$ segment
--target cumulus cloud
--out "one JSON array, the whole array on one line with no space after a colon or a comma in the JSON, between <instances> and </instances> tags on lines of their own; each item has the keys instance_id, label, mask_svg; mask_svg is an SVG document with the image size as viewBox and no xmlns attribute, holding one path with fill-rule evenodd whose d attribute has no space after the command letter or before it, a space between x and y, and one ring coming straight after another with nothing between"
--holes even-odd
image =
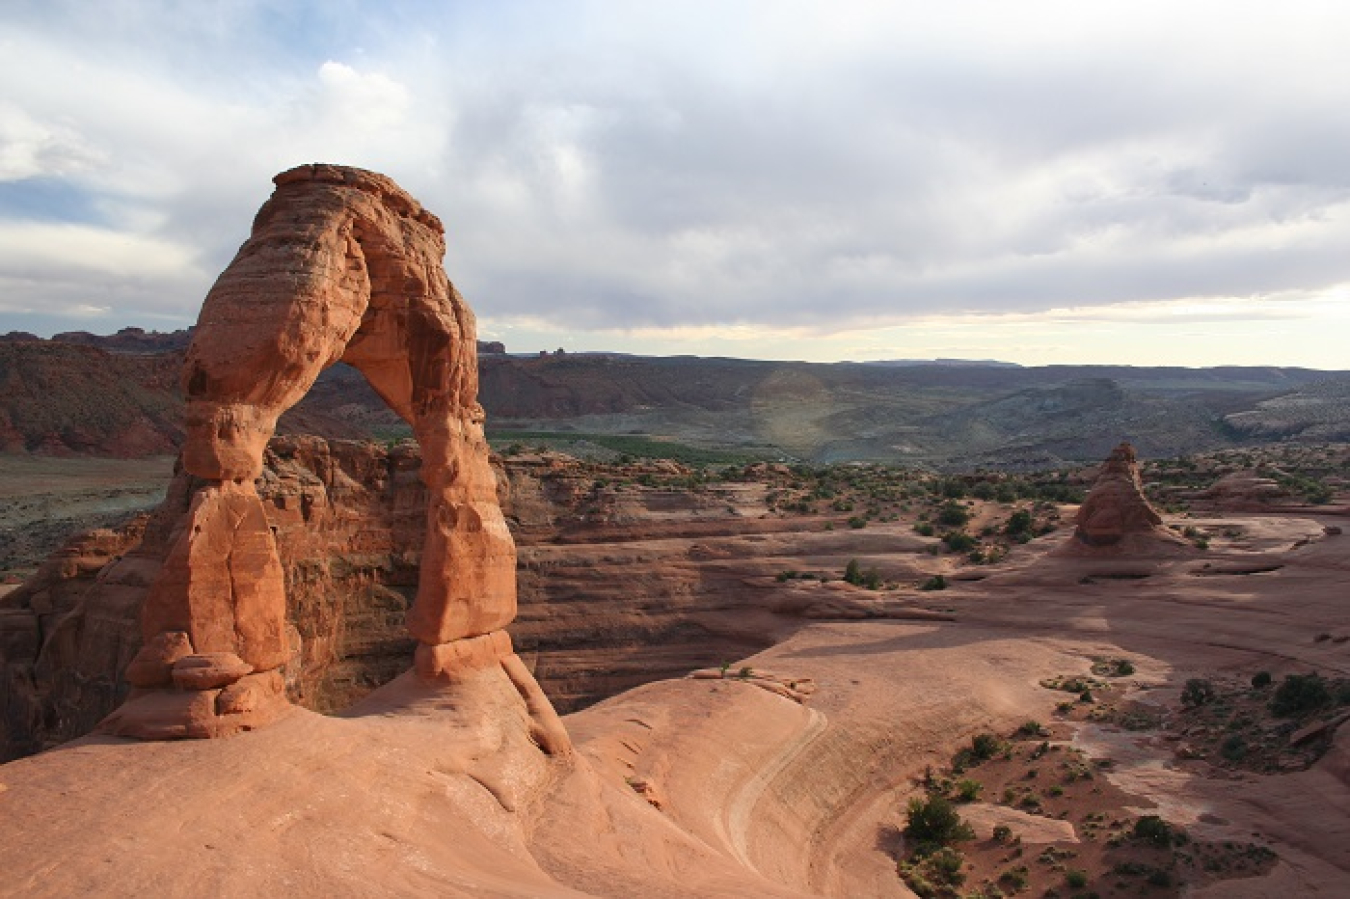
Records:
<instances>
[{"instance_id":1,"label":"cumulus cloud","mask_svg":"<svg viewBox=\"0 0 1350 899\"><path fill-rule=\"evenodd\" d=\"M165 250L133 277L105 254L99 268L75 259L77 245L0 261L9 303L37 306L51 285L122 279L138 310L186 318L240 241L273 173L304 161L341 161L391 173L448 223L450 272L486 322L615 334L828 333L899 325L923 315L1043 315L1047 310L1325 291L1350 281L1350 120L1350 57L1339 44L1350 14L1330 1L1277 9L1258 3L1128 4L970 2L943 7L858 1L829 8L806 2L416 4L217 2L190 16L171 2L120 0L94 23L74 2L18 3L0 15L0 78L21 87L0 106L0 180L55 179L85 195L103 227ZM0 192L0 225L20 229L31 216L6 207Z\"/></svg>"}]
</instances>

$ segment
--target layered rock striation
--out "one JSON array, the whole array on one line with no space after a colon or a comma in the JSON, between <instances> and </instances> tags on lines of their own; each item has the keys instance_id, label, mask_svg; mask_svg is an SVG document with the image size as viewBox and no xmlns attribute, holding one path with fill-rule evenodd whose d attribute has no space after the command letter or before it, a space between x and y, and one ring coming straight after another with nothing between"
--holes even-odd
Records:
<instances>
[{"instance_id":1,"label":"layered rock striation","mask_svg":"<svg viewBox=\"0 0 1350 899\"><path fill-rule=\"evenodd\" d=\"M540 722L541 744L565 750L566 736L502 630L516 614L515 547L497 503L478 396L474 317L441 268L445 236L440 222L387 177L358 169L312 164L277 175L275 193L258 212L251 235L205 299L182 369L186 424L180 487L191 497L167 538L167 549L139 612L143 645L125 671L133 694L102 726L109 733L149 738L214 737L262 726L286 710L282 668L293 653L287 635L285 577L272 527L255 485L279 416L302 399L322 370L342 360L358 368L385 402L411 426L422 451L421 479L428 493L416 602L406 616L420 678L453 686L463 670L500 664Z\"/></svg>"},{"instance_id":2,"label":"layered rock striation","mask_svg":"<svg viewBox=\"0 0 1350 899\"><path fill-rule=\"evenodd\" d=\"M818 519L768 516L766 498L781 476L760 466L743 481L709 484L697 490L636 483L641 480L690 474L672 463L635 463L618 470L552 454L521 454L496 471L500 503L517 545L518 616L508 626L515 649L559 710L572 711L641 684L749 656L807 619L849 612L846 584L807 590L802 582L779 583L774 576L785 568L804 566L803 553L825 569L839 570L866 545L876 551L895 547L896 539L846 530L824 531ZM285 576L288 660L281 670L290 702L323 713L341 712L404 671L417 645L403 623L417 593L429 490L419 477L421 453L412 441L387 447L365 442L284 435L271 439L256 482ZM141 645L137 613L167 551L167 537L190 506L194 478L180 471L162 508L124 533L104 532L75 538L32 579L0 602L0 760L22 756L87 733L128 694L121 674Z\"/></svg>"}]
</instances>

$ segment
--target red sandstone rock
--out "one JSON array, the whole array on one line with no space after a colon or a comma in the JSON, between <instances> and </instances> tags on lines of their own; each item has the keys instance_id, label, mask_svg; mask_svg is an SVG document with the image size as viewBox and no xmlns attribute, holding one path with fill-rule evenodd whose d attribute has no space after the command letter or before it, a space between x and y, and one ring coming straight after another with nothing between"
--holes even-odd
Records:
<instances>
[{"instance_id":1,"label":"red sandstone rock","mask_svg":"<svg viewBox=\"0 0 1350 899\"><path fill-rule=\"evenodd\" d=\"M179 659L173 666L172 677L174 685L182 689L195 690L206 690L223 688L232 684L253 671L253 667L231 652L192 654Z\"/></svg>"},{"instance_id":2,"label":"red sandstone rock","mask_svg":"<svg viewBox=\"0 0 1350 899\"><path fill-rule=\"evenodd\" d=\"M244 485L226 483L203 488L194 498L168 556L142 607L141 622L149 645L160 632L185 632L196 652L233 652L259 671L278 667L286 661L288 650L285 634L285 598L284 575L263 507L251 483Z\"/></svg>"},{"instance_id":3,"label":"red sandstone rock","mask_svg":"<svg viewBox=\"0 0 1350 899\"><path fill-rule=\"evenodd\" d=\"M536 717L553 713L526 669L513 670L509 639L500 631L516 615L515 548L500 509L477 397L476 335L474 317L441 268L445 247L442 224L387 177L358 169L312 164L277 175L276 190L255 218L252 234L206 297L184 364L182 383L187 400L183 472L201 480L141 612L144 648L131 667L139 685L163 687L169 634L186 634L193 650L212 661L174 660L171 678L177 687L206 693L250 673L280 669L291 653L285 621L285 579L277 547L255 486L279 415L301 400L322 370L340 360L356 366L394 411L411 425L422 450L421 478L429 492L418 592L406 626L422 645L417 665L435 678L481 653L474 646L439 648L467 638L484 638ZM116 715L115 732L141 736L212 736L239 726L212 723L199 699L138 695ZM566 736L558 724L547 744L565 750Z\"/></svg>"},{"instance_id":4,"label":"red sandstone rock","mask_svg":"<svg viewBox=\"0 0 1350 899\"><path fill-rule=\"evenodd\" d=\"M179 660L191 655L193 651L191 641L186 633L179 631L165 631L156 635L135 658L128 667L125 676L126 680L135 686L147 688L168 686L173 683L172 669Z\"/></svg>"},{"instance_id":5,"label":"red sandstone rock","mask_svg":"<svg viewBox=\"0 0 1350 899\"><path fill-rule=\"evenodd\" d=\"M1162 524L1162 517L1149 503L1143 492L1135 450L1129 443L1122 443L1114 449L1102 466L1086 499L1080 507L1076 516L1075 541L1091 547L1105 547L1117 544L1124 538L1133 535L1155 536L1173 542L1177 541Z\"/></svg>"}]
</instances>

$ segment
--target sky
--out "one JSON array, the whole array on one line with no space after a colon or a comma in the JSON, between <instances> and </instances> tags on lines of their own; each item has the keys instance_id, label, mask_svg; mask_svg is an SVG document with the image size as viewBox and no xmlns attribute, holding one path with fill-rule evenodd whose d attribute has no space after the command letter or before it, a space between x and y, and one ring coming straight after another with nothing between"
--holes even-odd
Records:
<instances>
[{"instance_id":1,"label":"sky","mask_svg":"<svg viewBox=\"0 0 1350 899\"><path fill-rule=\"evenodd\" d=\"M1350 4L1339 2L1018 1L929 3L772 0L648 2L336 0L3 0L0 4L0 332L185 328L243 240L275 173L309 161L355 165L389 174L447 224L447 272L477 313L480 338L502 340L513 353L557 349L830 361L917 358L998 359L1026 364L1285 365L1350 370Z\"/></svg>"}]
</instances>

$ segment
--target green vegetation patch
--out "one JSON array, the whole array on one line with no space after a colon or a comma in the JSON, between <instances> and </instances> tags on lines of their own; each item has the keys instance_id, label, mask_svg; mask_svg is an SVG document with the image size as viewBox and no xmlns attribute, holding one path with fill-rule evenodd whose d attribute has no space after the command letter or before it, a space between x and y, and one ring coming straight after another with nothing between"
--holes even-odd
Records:
<instances>
[{"instance_id":1,"label":"green vegetation patch","mask_svg":"<svg viewBox=\"0 0 1350 899\"><path fill-rule=\"evenodd\" d=\"M495 451L502 452L517 444L539 445L564 451L579 444L589 444L603 448L621 456L646 459L668 460L690 465L736 464L777 458L781 452L769 447L739 451L707 448L653 436L596 434L590 433L538 431L490 430L487 435L490 444Z\"/></svg>"}]
</instances>

